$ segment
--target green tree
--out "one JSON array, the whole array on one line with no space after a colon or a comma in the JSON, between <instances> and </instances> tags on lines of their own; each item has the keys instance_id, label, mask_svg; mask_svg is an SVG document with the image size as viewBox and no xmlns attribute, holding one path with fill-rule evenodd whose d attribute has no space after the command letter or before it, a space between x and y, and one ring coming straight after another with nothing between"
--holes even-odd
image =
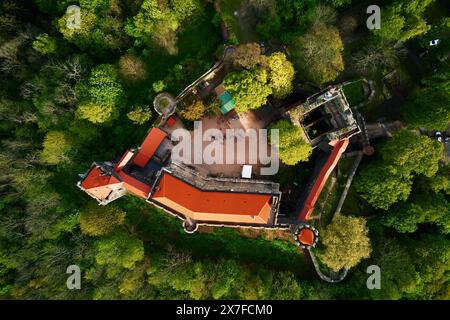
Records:
<instances>
[{"instance_id":1,"label":"green tree","mask_svg":"<svg viewBox=\"0 0 450 320\"><path fill-rule=\"evenodd\" d=\"M239 113L243 113L251 109L256 109L267 103L267 98L272 92L272 90L268 84L267 73L265 69L256 69L251 71L244 70L239 72L230 72L225 78L223 82L225 89L231 93L236 105L235 110Z\"/></svg>"},{"instance_id":2,"label":"green tree","mask_svg":"<svg viewBox=\"0 0 450 320\"><path fill-rule=\"evenodd\" d=\"M56 53L58 49L57 40L54 38L45 33L42 34L38 36L37 36L32 45L35 50L42 55L52 55Z\"/></svg>"},{"instance_id":3,"label":"green tree","mask_svg":"<svg viewBox=\"0 0 450 320\"><path fill-rule=\"evenodd\" d=\"M429 27L423 17L424 12L427 7L434 0L416 0L406 1L398 0L391 5L383 9L381 16L381 28L371 30L381 41L396 41L403 42L409 39L422 34L428 31Z\"/></svg>"},{"instance_id":4,"label":"green tree","mask_svg":"<svg viewBox=\"0 0 450 320\"><path fill-rule=\"evenodd\" d=\"M134 107L131 111L127 113L127 117L134 123L140 125L144 124L145 123L151 119L152 113L148 107L136 106L138 107Z\"/></svg>"},{"instance_id":5,"label":"green tree","mask_svg":"<svg viewBox=\"0 0 450 320\"><path fill-rule=\"evenodd\" d=\"M205 106L201 100L195 100L190 103L188 103L180 105L180 108L179 113L184 119L188 120L193 121L201 119L204 115L206 110Z\"/></svg>"},{"instance_id":6,"label":"green tree","mask_svg":"<svg viewBox=\"0 0 450 320\"><path fill-rule=\"evenodd\" d=\"M285 55L280 52L276 52L271 55L268 59L269 77L269 84L273 91L273 96L278 99L281 99L287 96L293 91L293 87L292 82L293 82L295 73L294 68L291 62L287 60Z\"/></svg>"},{"instance_id":7,"label":"green tree","mask_svg":"<svg viewBox=\"0 0 450 320\"><path fill-rule=\"evenodd\" d=\"M350 4L353 1L351 0L326 0L325 2L330 4L331 5L336 8L341 6Z\"/></svg>"},{"instance_id":8,"label":"green tree","mask_svg":"<svg viewBox=\"0 0 450 320\"><path fill-rule=\"evenodd\" d=\"M247 69L251 69L255 67L262 62L261 49L258 43L246 43L240 45L236 47L235 51L233 53L233 62L236 66L241 67Z\"/></svg>"},{"instance_id":9,"label":"green tree","mask_svg":"<svg viewBox=\"0 0 450 320\"><path fill-rule=\"evenodd\" d=\"M294 165L302 161L306 161L309 157L312 152L312 147L308 142L304 140L303 135L302 129L294 125L288 120L281 120L276 123L272 124L269 129L279 129L279 142L277 146L280 159L282 162L288 165Z\"/></svg>"},{"instance_id":10,"label":"green tree","mask_svg":"<svg viewBox=\"0 0 450 320\"><path fill-rule=\"evenodd\" d=\"M146 67L144 61L138 57L134 55L128 53L120 57L118 64L118 71L121 77L127 82L134 83L145 80L147 77Z\"/></svg>"},{"instance_id":11,"label":"green tree","mask_svg":"<svg viewBox=\"0 0 450 320\"><path fill-rule=\"evenodd\" d=\"M384 143L380 148L380 158L370 164L363 166L355 180L355 185L356 189L361 195L365 199L374 207L387 210L393 204L399 201L406 200L411 192L412 180L415 175L423 174L428 177L432 177L438 171L438 163L442 156L443 146L437 142L425 136L416 134L407 130L403 130L394 134L393 138Z\"/></svg>"},{"instance_id":12,"label":"green tree","mask_svg":"<svg viewBox=\"0 0 450 320\"><path fill-rule=\"evenodd\" d=\"M80 92L81 100L77 111L80 118L89 120L94 123L103 123L118 117L118 109L125 103L126 97L122 86L118 78L117 72L112 65L103 64L98 66L92 70L87 83L78 87L78 91Z\"/></svg>"},{"instance_id":13,"label":"green tree","mask_svg":"<svg viewBox=\"0 0 450 320\"><path fill-rule=\"evenodd\" d=\"M106 57L113 52L118 52L127 45L128 40L124 32L122 20L118 17L111 15L108 11L101 13L92 11L81 7L80 14L80 21L82 21L79 28L67 27L71 25L67 23L67 22L70 17L67 13L58 20L58 24L59 30L67 41L73 43L81 49L92 52L97 55L102 57ZM96 5L100 2L97 2L92 4ZM85 1L86 5L90 1Z\"/></svg>"},{"instance_id":14,"label":"green tree","mask_svg":"<svg viewBox=\"0 0 450 320\"><path fill-rule=\"evenodd\" d=\"M98 265L103 266L107 266L109 275L112 276L116 275L119 270L123 268L131 270L135 267L136 263L140 261L144 258L144 249L142 241L124 232L117 232L108 237L97 240L95 244L95 259Z\"/></svg>"},{"instance_id":15,"label":"green tree","mask_svg":"<svg viewBox=\"0 0 450 320\"><path fill-rule=\"evenodd\" d=\"M323 253L320 254L320 259L331 269L337 272L343 268L348 269L357 265L361 260L369 257L372 251L366 222L363 218L359 217L344 216L341 214L334 218L332 222L320 234L321 241L325 248Z\"/></svg>"},{"instance_id":16,"label":"green tree","mask_svg":"<svg viewBox=\"0 0 450 320\"><path fill-rule=\"evenodd\" d=\"M450 92L448 88L444 87L444 82L441 86L433 86L415 90L408 100L403 110L403 114L406 121L411 126L416 128L423 127L432 130L446 130L450 121Z\"/></svg>"},{"instance_id":17,"label":"green tree","mask_svg":"<svg viewBox=\"0 0 450 320\"><path fill-rule=\"evenodd\" d=\"M81 232L87 235L94 236L101 236L109 234L116 229L116 228L124 223L125 216L125 212L116 207L111 205L107 206L100 206L96 203L92 203L83 209L80 216L80 224Z\"/></svg>"},{"instance_id":18,"label":"green tree","mask_svg":"<svg viewBox=\"0 0 450 320\"><path fill-rule=\"evenodd\" d=\"M399 171L404 171L406 175L411 173L418 174L422 174L428 177L435 175L438 170L438 164L443 154L443 145L436 141L426 136L417 134L408 130L403 130L394 134L391 140L388 141L380 147L380 153L383 159L383 161L399 168Z\"/></svg>"},{"instance_id":19,"label":"green tree","mask_svg":"<svg viewBox=\"0 0 450 320\"><path fill-rule=\"evenodd\" d=\"M382 284L380 290L370 290L371 297L375 299L384 299L395 300L410 297L419 289L421 280L414 264L415 262L407 247L399 243L398 239L390 238L380 238L381 246L374 252L374 256L372 258L381 269L382 271Z\"/></svg>"},{"instance_id":20,"label":"green tree","mask_svg":"<svg viewBox=\"0 0 450 320\"><path fill-rule=\"evenodd\" d=\"M297 37L292 41L291 48L294 62L303 75L308 79L318 84L323 84L337 78L340 72L344 70L344 64L342 56L343 46L338 30L334 27L318 23L313 26L305 35Z\"/></svg>"},{"instance_id":21,"label":"green tree","mask_svg":"<svg viewBox=\"0 0 450 320\"><path fill-rule=\"evenodd\" d=\"M375 162L361 168L359 175L355 178L355 187L358 193L370 204L374 207L387 210L391 205L399 201L403 201L407 199L411 191L412 181L398 172L397 168L382 162Z\"/></svg>"},{"instance_id":22,"label":"green tree","mask_svg":"<svg viewBox=\"0 0 450 320\"><path fill-rule=\"evenodd\" d=\"M383 217L382 224L395 228L398 232L405 233L409 233L414 232L418 229L418 225L422 223L436 223L442 227L442 233L450 233L450 227L449 220L450 214L450 203L446 200L444 195L428 191L428 192L423 191L413 195L408 200L408 201L391 207L388 214Z\"/></svg>"},{"instance_id":23,"label":"green tree","mask_svg":"<svg viewBox=\"0 0 450 320\"><path fill-rule=\"evenodd\" d=\"M43 149L41 153L41 159L46 163L53 165L55 165L69 160L68 152L71 148L70 140L64 132L60 131L51 131L46 134L43 144Z\"/></svg>"},{"instance_id":24,"label":"green tree","mask_svg":"<svg viewBox=\"0 0 450 320\"><path fill-rule=\"evenodd\" d=\"M139 43L145 43L160 46L166 49L168 53L174 55L178 53L177 42L177 34L186 20L193 17L199 11L200 7L198 0L176 0L172 1L144 0L138 13L132 19L128 21L125 27L126 32L131 36L137 39Z\"/></svg>"}]
</instances>

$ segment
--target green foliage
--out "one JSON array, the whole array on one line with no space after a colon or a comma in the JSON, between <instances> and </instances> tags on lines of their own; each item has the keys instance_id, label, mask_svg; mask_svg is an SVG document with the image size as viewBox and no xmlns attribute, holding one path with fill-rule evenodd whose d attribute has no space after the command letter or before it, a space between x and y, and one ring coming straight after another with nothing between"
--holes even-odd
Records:
<instances>
[{"instance_id":1,"label":"green foliage","mask_svg":"<svg viewBox=\"0 0 450 320\"><path fill-rule=\"evenodd\" d=\"M409 98L404 108L404 117L408 124L415 128L422 127L432 130L446 130L450 121L450 71L444 70L424 80L426 88L416 89Z\"/></svg>"},{"instance_id":2,"label":"green foliage","mask_svg":"<svg viewBox=\"0 0 450 320\"><path fill-rule=\"evenodd\" d=\"M336 7L336 8L341 6L350 4L353 1L351 0L327 0L324 2L328 3L334 7Z\"/></svg>"},{"instance_id":3,"label":"green foliage","mask_svg":"<svg viewBox=\"0 0 450 320\"><path fill-rule=\"evenodd\" d=\"M437 172L439 160L442 158L443 152L443 145L423 135L419 135L411 131L403 130L394 134L393 138L380 147L380 153L383 159L383 161L397 167L400 172L404 172L405 176L412 173L417 174L422 174L428 177L432 176Z\"/></svg>"},{"instance_id":4,"label":"green foliage","mask_svg":"<svg viewBox=\"0 0 450 320\"><path fill-rule=\"evenodd\" d=\"M283 53L277 52L271 55L268 59L269 77L269 83L273 91L274 98L281 99L289 95L293 90L293 86L292 84L294 77L295 72L292 63L286 59L286 57Z\"/></svg>"},{"instance_id":5,"label":"green foliage","mask_svg":"<svg viewBox=\"0 0 450 320\"><path fill-rule=\"evenodd\" d=\"M51 165L55 165L69 160L68 155L67 154L71 147L70 141L65 133L60 131L51 131L46 134L43 144L43 149L41 153L41 157L42 161Z\"/></svg>"},{"instance_id":6,"label":"green foliage","mask_svg":"<svg viewBox=\"0 0 450 320\"><path fill-rule=\"evenodd\" d=\"M275 37L280 38L282 42L290 42L292 38L307 31L314 23L320 15L316 13L317 1L291 0L276 0L273 5L269 5L262 9L258 15L259 19L257 30L265 40L271 39ZM328 23L330 21L323 21L324 23Z\"/></svg>"},{"instance_id":7,"label":"green foliage","mask_svg":"<svg viewBox=\"0 0 450 320\"><path fill-rule=\"evenodd\" d=\"M406 200L411 192L412 178L416 175L422 174L428 177L432 177L438 171L438 163L442 156L443 146L437 142L425 136L419 135L407 130L403 130L395 134L393 138L380 147L380 151L381 159L373 162L363 168L355 180L355 185L356 189L361 195L365 199L374 207L387 210L393 204L399 201Z\"/></svg>"},{"instance_id":8,"label":"green foliage","mask_svg":"<svg viewBox=\"0 0 450 320\"><path fill-rule=\"evenodd\" d=\"M127 113L127 117L134 123L140 125L144 124L145 123L151 119L152 114L151 110L147 107L137 106L138 107L134 107L131 111Z\"/></svg>"},{"instance_id":9,"label":"green foliage","mask_svg":"<svg viewBox=\"0 0 450 320\"><path fill-rule=\"evenodd\" d=\"M166 85L163 80L158 80L160 81L157 81L152 84L152 88L155 93L159 93L165 90L166 89Z\"/></svg>"},{"instance_id":10,"label":"green foliage","mask_svg":"<svg viewBox=\"0 0 450 320\"><path fill-rule=\"evenodd\" d=\"M67 27L68 14L66 14L58 20L59 31L63 34L64 38L78 46L80 49L92 52L100 56L107 56L111 54L111 51L118 52L127 43L127 39L124 33L122 21L118 18L108 14L100 14L81 8L80 13L80 28Z\"/></svg>"},{"instance_id":11,"label":"green foliage","mask_svg":"<svg viewBox=\"0 0 450 320\"><path fill-rule=\"evenodd\" d=\"M96 203L92 203L84 208L81 213L79 222L80 224L81 232L87 235L94 236L102 236L110 234L113 231L119 226L124 223L125 216L125 212L116 207L112 205L106 206L100 206Z\"/></svg>"},{"instance_id":12,"label":"green foliage","mask_svg":"<svg viewBox=\"0 0 450 320\"><path fill-rule=\"evenodd\" d=\"M104 11L110 9L111 4L111 0L79 0L80 6L81 8L96 12L99 11Z\"/></svg>"},{"instance_id":13,"label":"green foliage","mask_svg":"<svg viewBox=\"0 0 450 320\"><path fill-rule=\"evenodd\" d=\"M344 70L344 64L342 56L343 49L343 45L338 31L335 27L329 26L320 23L314 25L311 30L302 36L296 37L292 42L292 51L293 59L295 64L301 72L301 75L317 84L323 84L331 81L337 78L340 72Z\"/></svg>"},{"instance_id":14,"label":"green foliage","mask_svg":"<svg viewBox=\"0 0 450 320\"><path fill-rule=\"evenodd\" d=\"M355 185L357 192L374 207L387 210L391 205L399 201L405 201L408 197L411 191L412 181L398 172L397 168L378 161L363 167L355 180Z\"/></svg>"},{"instance_id":15,"label":"green foliage","mask_svg":"<svg viewBox=\"0 0 450 320\"><path fill-rule=\"evenodd\" d=\"M195 101L188 102L179 106L180 107L178 113L185 119L191 121L200 120L204 115L206 111L206 108L204 104L201 100L193 100Z\"/></svg>"},{"instance_id":16,"label":"green foliage","mask_svg":"<svg viewBox=\"0 0 450 320\"><path fill-rule=\"evenodd\" d=\"M414 232L418 229L418 225L422 223L436 223L442 227L442 233L450 233L450 203L446 200L444 195L428 191L422 191L411 196L408 201L391 207L388 214L383 218L382 223L387 226L393 227L400 233Z\"/></svg>"},{"instance_id":17,"label":"green foliage","mask_svg":"<svg viewBox=\"0 0 450 320\"><path fill-rule=\"evenodd\" d=\"M228 74L225 78L223 82L225 89L230 92L235 102L235 110L239 113L243 113L251 109L256 109L267 103L267 98L272 92L272 90L268 84L267 73L265 69L257 69L250 71L245 70L238 72L233 72Z\"/></svg>"},{"instance_id":18,"label":"green foliage","mask_svg":"<svg viewBox=\"0 0 450 320\"><path fill-rule=\"evenodd\" d=\"M124 79L125 83L135 83L140 81L144 81L147 77L147 73L145 64L143 60L136 56L128 53L120 57L118 65L118 71L121 77Z\"/></svg>"},{"instance_id":19,"label":"green foliage","mask_svg":"<svg viewBox=\"0 0 450 320\"><path fill-rule=\"evenodd\" d=\"M152 285L184 293L188 298L195 299L264 299L268 298L279 299L299 299L311 297L310 287L305 283L300 284L294 275L290 272L275 272L265 269L237 263L233 260L223 260L213 261L209 260L199 261L193 260L187 253L176 252L171 249L168 254L155 256L154 262L150 269L148 282Z\"/></svg>"},{"instance_id":20,"label":"green foliage","mask_svg":"<svg viewBox=\"0 0 450 320\"><path fill-rule=\"evenodd\" d=\"M108 267L108 274L113 277L122 268L130 270L134 269L135 265L144 258L144 250L143 243L141 240L134 238L130 235L123 232L118 232L110 236L102 238L96 241L95 248L95 259L98 265Z\"/></svg>"},{"instance_id":21,"label":"green foliage","mask_svg":"<svg viewBox=\"0 0 450 320\"><path fill-rule=\"evenodd\" d=\"M42 55L52 55L56 53L58 49L58 47L56 39L49 36L49 35L45 33L36 37L36 38L33 42L33 49L34 49Z\"/></svg>"},{"instance_id":22,"label":"green foliage","mask_svg":"<svg viewBox=\"0 0 450 320\"><path fill-rule=\"evenodd\" d=\"M247 69L251 69L255 67L262 62L261 51L259 44L255 43L245 43L237 46L233 54L233 62L236 66L241 67Z\"/></svg>"},{"instance_id":23,"label":"green foliage","mask_svg":"<svg viewBox=\"0 0 450 320\"><path fill-rule=\"evenodd\" d=\"M118 109L125 103L126 97L122 86L118 78L117 72L114 67L115 66L103 64L98 66L92 70L87 83L78 87L78 90L83 98L81 100L77 111L80 118L89 120L94 123L103 123L118 117Z\"/></svg>"},{"instance_id":24,"label":"green foliage","mask_svg":"<svg viewBox=\"0 0 450 320\"><path fill-rule=\"evenodd\" d=\"M321 241L325 247L324 253L320 254L320 259L332 270L337 272L343 268L347 268L348 269L357 265L361 260L369 257L372 251L368 234L365 218L357 217L344 216L341 214L334 218L331 224L330 224L321 232L320 237Z\"/></svg>"},{"instance_id":25,"label":"green foliage","mask_svg":"<svg viewBox=\"0 0 450 320\"><path fill-rule=\"evenodd\" d=\"M128 21L125 27L126 32L131 36L135 38L141 43L150 44L163 47L170 54L174 55L178 53L177 42L177 34L180 30L183 24L188 18L192 18L199 11L200 7L198 0L180 0L172 1L144 0L138 13L132 20Z\"/></svg>"},{"instance_id":26,"label":"green foliage","mask_svg":"<svg viewBox=\"0 0 450 320\"><path fill-rule=\"evenodd\" d=\"M272 124L269 129L279 129L279 142L277 146L279 154L280 160L284 163L288 165L294 165L302 161L306 161L312 152L312 147L308 142L304 140L302 130L301 128L294 125L288 120L281 120L276 123Z\"/></svg>"},{"instance_id":27,"label":"green foliage","mask_svg":"<svg viewBox=\"0 0 450 320\"><path fill-rule=\"evenodd\" d=\"M426 0L424 1L420 0L404 1L398 0L391 5L383 9L381 16L381 28L372 30L373 34L382 41L398 41L402 42L422 34L428 31L429 27L422 16L426 8L433 0Z\"/></svg>"}]
</instances>

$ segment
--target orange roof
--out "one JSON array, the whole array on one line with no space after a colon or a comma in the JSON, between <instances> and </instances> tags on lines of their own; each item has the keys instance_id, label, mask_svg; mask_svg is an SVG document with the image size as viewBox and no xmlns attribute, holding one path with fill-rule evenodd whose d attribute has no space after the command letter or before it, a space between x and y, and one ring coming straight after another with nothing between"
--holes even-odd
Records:
<instances>
[{"instance_id":1,"label":"orange roof","mask_svg":"<svg viewBox=\"0 0 450 320\"><path fill-rule=\"evenodd\" d=\"M145 184L134 178L128 175L123 171L119 171L119 175L123 181L125 189L126 189L130 192L140 197L145 199L147 198L149 193L150 193L150 186Z\"/></svg>"},{"instance_id":2,"label":"orange roof","mask_svg":"<svg viewBox=\"0 0 450 320\"><path fill-rule=\"evenodd\" d=\"M229 192L203 191L165 172L164 173L159 184L151 198L161 204L194 220L201 221L210 221L240 223L263 224L269 223L271 208L271 195L254 194Z\"/></svg>"},{"instance_id":3,"label":"orange roof","mask_svg":"<svg viewBox=\"0 0 450 320\"><path fill-rule=\"evenodd\" d=\"M115 170L118 171L122 170L132 157L134 154L134 153L128 150L123 154L123 155L119 161L114 167Z\"/></svg>"},{"instance_id":4,"label":"orange roof","mask_svg":"<svg viewBox=\"0 0 450 320\"><path fill-rule=\"evenodd\" d=\"M147 136L142 144L140 149L138 153L135 157L133 163L140 167L144 167L153 155L161 143L167 135L161 130L157 128L152 128L152 129Z\"/></svg>"},{"instance_id":5,"label":"orange roof","mask_svg":"<svg viewBox=\"0 0 450 320\"><path fill-rule=\"evenodd\" d=\"M122 182L112 176L105 174L101 169L94 165L91 169L88 174L85 178L81 183L82 188L83 188L90 194L96 198L100 200L107 198L111 190L108 186Z\"/></svg>"},{"instance_id":6,"label":"orange roof","mask_svg":"<svg viewBox=\"0 0 450 320\"><path fill-rule=\"evenodd\" d=\"M338 162L342 154L345 150L349 143L349 139L344 139L333 143L334 147L324 166L323 166L316 179L312 188L298 217L298 220L308 220L310 216L314 209L315 204L329 176L334 169Z\"/></svg>"},{"instance_id":7,"label":"orange roof","mask_svg":"<svg viewBox=\"0 0 450 320\"><path fill-rule=\"evenodd\" d=\"M302 229L301 229L299 234L298 235L298 240L299 240L301 244L309 246L313 245L315 240L315 235L313 231L309 228L304 228Z\"/></svg>"}]
</instances>

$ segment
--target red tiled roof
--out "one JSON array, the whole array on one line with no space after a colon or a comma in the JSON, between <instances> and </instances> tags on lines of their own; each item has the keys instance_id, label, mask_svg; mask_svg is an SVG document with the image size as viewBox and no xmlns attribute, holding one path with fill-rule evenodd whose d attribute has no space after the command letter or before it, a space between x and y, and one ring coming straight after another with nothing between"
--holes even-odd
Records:
<instances>
[{"instance_id":1,"label":"red tiled roof","mask_svg":"<svg viewBox=\"0 0 450 320\"><path fill-rule=\"evenodd\" d=\"M83 188L90 194L99 200L103 200L108 197L111 190L108 186L122 182L114 177L109 175L105 175L101 169L94 165L91 169L88 174L85 178L81 183L82 188Z\"/></svg>"},{"instance_id":2,"label":"red tiled roof","mask_svg":"<svg viewBox=\"0 0 450 320\"><path fill-rule=\"evenodd\" d=\"M334 147L324 166L322 168L314 183L313 187L309 193L304 206L300 213L299 212L298 220L308 220L310 216L314 209L315 204L329 176L334 169L338 162L341 156L347 147L349 143L349 139L345 139L334 142Z\"/></svg>"},{"instance_id":3,"label":"red tiled roof","mask_svg":"<svg viewBox=\"0 0 450 320\"><path fill-rule=\"evenodd\" d=\"M152 128L152 129L147 136L141 146L138 153L133 160L133 163L140 167L144 167L153 155L161 143L167 135L161 130L157 128Z\"/></svg>"},{"instance_id":4,"label":"red tiled roof","mask_svg":"<svg viewBox=\"0 0 450 320\"><path fill-rule=\"evenodd\" d=\"M131 176L127 175L124 171L121 171L118 173L121 179L123 180L124 186L128 191L140 197L145 199L147 198L149 193L150 193L150 186L144 183L143 183L136 179Z\"/></svg>"},{"instance_id":5,"label":"red tiled roof","mask_svg":"<svg viewBox=\"0 0 450 320\"><path fill-rule=\"evenodd\" d=\"M315 240L315 235L313 231L309 228L304 228L302 229L301 229L299 234L298 235L298 239L300 243L304 245L309 246L313 245Z\"/></svg>"},{"instance_id":6,"label":"red tiled roof","mask_svg":"<svg viewBox=\"0 0 450 320\"><path fill-rule=\"evenodd\" d=\"M198 221L212 221L238 223L265 224L269 223L271 208L271 195L254 194L230 192L203 191L173 176L165 171L155 192L151 197L155 201L184 215Z\"/></svg>"}]
</instances>

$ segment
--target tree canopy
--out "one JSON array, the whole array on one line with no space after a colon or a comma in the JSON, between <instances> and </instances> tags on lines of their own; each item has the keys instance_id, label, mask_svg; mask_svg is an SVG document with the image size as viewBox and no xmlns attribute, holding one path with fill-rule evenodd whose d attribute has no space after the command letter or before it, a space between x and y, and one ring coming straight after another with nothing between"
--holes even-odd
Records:
<instances>
[{"instance_id":1,"label":"tree canopy","mask_svg":"<svg viewBox=\"0 0 450 320\"><path fill-rule=\"evenodd\" d=\"M269 84L273 91L273 96L279 99L283 98L287 96L293 91L293 87L292 83L294 79L294 75L295 73L294 68L291 62L287 60L285 54L280 52L276 52L269 56L267 64L268 64L269 74Z\"/></svg>"},{"instance_id":2,"label":"tree canopy","mask_svg":"<svg viewBox=\"0 0 450 320\"><path fill-rule=\"evenodd\" d=\"M300 71L302 76L318 84L323 84L331 81L337 78L340 72L344 70L344 64L342 55L343 49L343 45L338 30L334 27L319 23L314 25L306 34L294 38L292 42L292 48L293 61Z\"/></svg>"},{"instance_id":3,"label":"tree canopy","mask_svg":"<svg viewBox=\"0 0 450 320\"><path fill-rule=\"evenodd\" d=\"M438 163L442 156L443 146L430 138L407 130L403 130L394 134L393 138L383 144L380 148L380 158L361 168L361 173L355 178L355 185L356 189L361 195L365 199L374 207L387 210L393 203L406 200L411 192L412 180L414 176L422 174L428 177L432 177L438 171Z\"/></svg>"},{"instance_id":4,"label":"tree canopy","mask_svg":"<svg viewBox=\"0 0 450 320\"><path fill-rule=\"evenodd\" d=\"M282 120L275 123L270 126L269 130L278 129L279 131L279 142L277 146L279 154L280 160L284 163L288 165L294 165L302 161L306 161L309 157L312 152L312 147L308 142L304 140L302 133L302 129L294 125L288 120Z\"/></svg>"},{"instance_id":5,"label":"tree canopy","mask_svg":"<svg viewBox=\"0 0 450 320\"><path fill-rule=\"evenodd\" d=\"M267 102L267 98L272 92L272 90L268 83L267 71L264 69L256 69L249 71L245 70L229 73L225 78L223 82L225 89L230 92L235 102L235 109L239 114L247 111L250 109L255 109L260 107Z\"/></svg>"},{"instance_id":6,"label":"tree canopy","mask_svg":"<svg viewBox=\"0 0 450 320\"><path fill-rule=\"evenodd\" d=\"M100 65L92 70L86 84L80 85L77 88L80 93L78 112L79 117L90 121L94 123L103 123L118 117L118 109L123 106L126 100L126 97L122 86L118 78L117 70L111 65L103 64L105 65Z\"/></svg>"},{"instance_id":7,"label":"tree canopy","mask_svg":"<svg viewBox=\"0 0 450 320\"><path fill-rule=\"evenodd\" d=\"M82 211L80 217L80 225L81 231L85 234L92 236L103 236L109 234L116 229L116 227L124 223L125 216L125 212L117 208L112 205L106 206L100 206L96 203L92 203L85 207Z\"/></svg>"},{"instance_id":8,"label":"tree canopy","mask_svg":"<svg viewBox=\"0 0 450 320\"><path fill-rule=\"evenodd\" d=\"M320 234L321 241L325 248L323 253L320 254L320 259L331 269L336 272L344 268L348 269L358 264L361 260L369 257L372 251L368 234L368 229L364 218L347 216L340 214L333 219L333 220Z\"/></svg>"},{"instance_id":9,"label":"tree canopy","mask_svg":"<svg viewBox=\"0 0 450 320\"><path fill-rule=\"evenodd\" d=\"M51 131L46 134L43 144L43 149L41 153L41 160L49 164L55 165L68 160L68 155L67 153L71 148L70 140L64 132L58 131Z\"/></svg>"}]
</instances>

